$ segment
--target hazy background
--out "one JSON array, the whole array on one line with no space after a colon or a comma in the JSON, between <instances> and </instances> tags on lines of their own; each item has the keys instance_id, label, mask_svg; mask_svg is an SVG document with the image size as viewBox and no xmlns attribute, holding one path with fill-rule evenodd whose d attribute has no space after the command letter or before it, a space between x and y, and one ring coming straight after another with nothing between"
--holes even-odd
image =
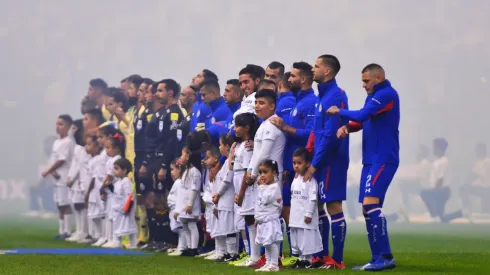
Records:
<instances>
[{"instance_id":1,"label":"hazy background","mask_svg":"<svg viewBox=\"0 0 490 275\"><path fill-rule=\"evenodd\" d=\"M46 160L42 141L46 136L54 134L56 116L61 113L69 113L75 118L81 117L79 105L91 78L102 77L111 85L118 85L122 78L135 73L158 80L171 77L185 85L204 67L217 73L222 85L228 79L237 77L238 71L249 62L265 66L274 59L283 63L289 68L294 61L314 62L317 56L327 53L336 55L343 65L337 80L348 93L351 108L361 108L365 97L360 78L360 70L371 61L384 65L388 78L400 93L402 116L400 131L402 165L415 162L415 153L420 144L430 145L434 137L446 137L450 143L448 153L452 168L450 183L455 188L463 183L475 160L474 147L477 142L487 142L490 131L487 127L490 72L489 12L490 2L483 0L460 0L401 1L395 0L357 1L309 0L298 1L284 0L181 0L177 1L163 0L132 1L128 0L81 1L51 0L37 1L17 0L0 0L0 50L2 91L0 121L2 125L0 179L0 206L9 203L10 207L0 207L0 213L25 210L27 201L19 195L11 195L13 186L34 184L38 176L38 166ZM394 210L397 206L398 191L395 184L387 202ZM460 208L460 198L453 197L448 209ZM361 138L357 136L351 140L357 150Z\"/></svg>"}]
</instances>

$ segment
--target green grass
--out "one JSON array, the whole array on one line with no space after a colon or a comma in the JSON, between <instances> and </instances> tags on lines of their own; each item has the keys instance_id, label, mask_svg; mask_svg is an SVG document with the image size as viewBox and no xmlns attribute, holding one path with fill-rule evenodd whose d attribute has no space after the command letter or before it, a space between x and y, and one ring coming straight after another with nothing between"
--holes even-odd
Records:
<instances>
[{"instance_id":1,"label":"green grass","mask_svg":"<svg viewBox=\"0 0 490 275\"><path fill-rule=\"evenodd\" d=\"M390 227L393 252L398 262L398 266L395 270L386 272L401 274L490 274L490 225L412 225L394 224ZM157 254L150 256L120 256L60 255L0 255L0 274L140 274L215 274L256 274L252 269L231 267L225 264L218 264L200 259L173 257L168 257L163 254ZM44 248L82 247L84 246L51 239L57 230L57 221L32 220L26 221L2 219L0 223L0 251L15 248ZM349 269L354 265L364 263L369 257L369 250L362 224L350 224L345 251L345 259L348 269L341 271L310 270L302 271L293 271L281 270L281 272L300 274L318 274L328 272L340 272L344 274L356 273Z\"/></svg>"}]
</instances>

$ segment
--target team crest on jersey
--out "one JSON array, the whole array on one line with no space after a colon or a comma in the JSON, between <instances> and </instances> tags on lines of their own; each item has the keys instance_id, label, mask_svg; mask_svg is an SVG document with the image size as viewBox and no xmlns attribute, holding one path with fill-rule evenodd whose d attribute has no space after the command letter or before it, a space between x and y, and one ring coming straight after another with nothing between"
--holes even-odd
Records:
<instances>
[{"instance_id":1,"label":"team crest on jersey","mask_svg":"<svg viewBox=\"0 0 490 275\"><path fill-rule=\"evenodd\" d=\"M292 116L293 114L293 117L297 115L297 110L296 107L293 111Z\"/></svg>"},{"instance_id":2,"label":"team crest on jersey","mask_svg":"<svg viewBox=\"0 0 490 275\"><path fill-rule=\"evenodd\" d=\"M164 122L163 121L159 121L159 131L161 132L163 130Z\"/></svg>"},{"instance_id":3,"label":"team crest on jersey","mask_svg":"<svg viewBox=\"0 0 490 275\"><path fill-rule=\"evenodd\" d=\"M142 121L143 120L139 119L138 118L136 128L138 131L142 129Z\"/></svg>"},{"instance_id":4,"label":"team crest on jersey","mask_svg":"<svg viewBox=\"0 0 490 275\"><path fill-rule=\"evenodd\" d=\"M211 123L215 123L216 121L215 117L212 117L211 119Z\"/></svg>"},{"instance_id":5,"label":"team crest on jersey","mask_svg":"<svg viewBox=\"0 0 490 275\"><path fill-rule=\"evenodd\" d=\"M182 130L181 129L177 129L177 134L176 132L177 136L177 138L180 142L182 139Z\"/></svg>"}]
</instances>

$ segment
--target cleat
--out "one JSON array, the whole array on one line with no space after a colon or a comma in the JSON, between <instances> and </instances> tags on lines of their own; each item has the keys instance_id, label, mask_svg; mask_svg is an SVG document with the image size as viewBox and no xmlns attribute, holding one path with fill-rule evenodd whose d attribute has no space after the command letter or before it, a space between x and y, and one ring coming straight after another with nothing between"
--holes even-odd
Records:
<instances>
[{"instance_id":1,"label":"cleat","mask_svg":"<svg viewBox=\"0 0 490 275\"><path fill-rule=\"evenodd\" d=\"M224 262L232 262L236 261L240 259L240 256L237 254L233 255L230 255L230 258Z\"/></svg>"},{"instance_id":2,"label":"cleat","mask_svg":"<svg viewBox=\"0 0 490 275\"><path fill-rule=\"evenodd\" d=\"M345 265L344 262L338 263L329 256L328 255L328 259L325 260L325 264L319 269L333 269L340 270L345 269Z\"/></svg>"},{"instance_id":3,"label":"cleat","mask_svg":"<svg viewBox=\"0 0 490 275\"><path fill-rule=\"evenodd\" d=\"M311 266L310 268L314 269L321 268L324 264L324 262L322 258L318 257L313 257L312 261Z\"/></svg>"},{"instance_id":4,"label":"cleat","mask_svg":"<svg viewBox=\"0 0 490 275\"><path fill-rule=\"evenodd\" d=\"M197 255L197 257L207 257L211 255L215 254L215 250L211 251L203 252Z\"/></svg>"},{"instance_id":5,"label":"cleat","mask_svg":"<svg viewBox=\"0 0 490 275\"><path fill-rule=\"evenodd\" d=\"M365 267L364 270L367 271L375 271L390 270L395 268L396 266L396 261L394 258L389 260L385 258L382 256L380 256L374 263L370 263L369 266Z\"/></svg>"},{"instance_id":6,"label":"cleat","mask_svg":"<svg viewBox=\"0 0 490 275\"><path fill-rule=\"evenodd\" d=\"M257 262L258 261L253 261L251 257L248 257L244 262L237 264L235 264L235 266L240 267L251 267L251 266L256 264Z\"/></svg>"},{"instance_id":7,"label":"cleat","mask_svg":"<svg viewBox=\"0 0 490 275\"><path fill-rule=\"evenodd\" d=\"M239 255L239 259L235 261L231 262L229 262L230 265L234 265L235 266L239 264L241 264L246 261L250 258L250 255L242 253L242 254Z\"/></svg>"},{"instance_id":8,"label":"cleat","mask_svg":"<svg viewBox=\"0 0 490 275\"><path fill-rule=\"evenodd\" d=\"M279 266L277 266L272 264L268 264L270 265L265 265L260 268L255 270L257 272L278 272L280 270Z\"/></svg>"},{"instance_id":9,"label":"cleat","mask_svg":"<svg viewBox=\"0 0 490 275\"><path fill-rule=\"evenodd\" d=\"M232 257L228 254L224 254L224 255L220 257L216 257L218 258L214 261L217 263L229 262L231 258Z\"/></svg>"},{"instance_id":10,"label":"cleat","mask_svg":"<svg viewBox=\"0 0 490 275\"><path fill-rule=\"evenodd\" d=\"M183 252L183 251L176 249L176 250L170 253L168 253L168 256L172 256L173 257L177 256L181 256Z\"/></svg>"},{"instance_id":11,"label":"cleat","mask_svg":"<svg viewBox=\"0 0 490 275\"><path fill-rule=\"evenodd\" d=\"M99 247L105 244L106 242L107 244L107 239L103 238L98 239L94 244L93 242L92 246Z\"/></svg>"},{"instance_id":12,"label":"cleat","mask_svg":"<svg viewBox=\"0 0 490 275\"><path fill-rule=\"evenodd\" d=\"M282 260L282 265L285 267L291 266L292 265L299 261L298 257L292 256L290 257L286 257L283 259Z\"/></svg>"},{"instance_id":13,"label":"cleat","mask_svg":"<svg viewBox=\"0 0 490 275\"><path fill-rule=\"evenodd\" d=\"M251 266L250 267L254 269L259 269L266 265L266 259L265 255L262 255L260 259L254 264Z\"/></svg>"},{"instance_id":14,"label":"cleat","mask_svg":"<svg viewBox=\"0 0 490 275\"><path fill-rule=\"evenodd\" d=\"M220 258L221 256L222 258L222 256L216 253L212 253L214 254L209 255L203 258L206 260L212 260L214 261Z\"/></svg>"},{"instance_id":15,"label":"cleat","mask_svg":"<svg viewBox=\"0 0 490 275\"><path fill-rule=\"evenodd\" d=\"M298 260L296 261L287 267L287 269L302 269L306 268L305 265L304 261L300 260Z\"/></svg>"},{"instance_id":16,"label":"cleat","mask_svg":"<svg viewBox=\"0 0 490 275\"><path fill-rule=\"evenodd\" d=\"M194 257L198 255L198 250L196 249L188 249L184 250L181 256L192 257Z\"/></svg>"}]
</instances>

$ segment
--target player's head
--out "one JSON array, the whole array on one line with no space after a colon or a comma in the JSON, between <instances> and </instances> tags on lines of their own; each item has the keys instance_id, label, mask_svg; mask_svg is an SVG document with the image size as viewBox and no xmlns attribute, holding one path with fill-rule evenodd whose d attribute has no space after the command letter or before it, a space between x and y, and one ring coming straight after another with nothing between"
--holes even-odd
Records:
<instances>
[{"instance_id":1,"label":"player's head","mask_svg":"<svg viewBox=\"0 0 490 275\"><path fill-rule=\"evenodd\" d=\"M102 149L97 140L97 136L93 135L88 135L85 139L85 148L87 153L92 156L98 155Z\"/></svg>"},{"instance_id":2,"label":"player's head","mask_svg":"<svg viewBox=\"0 0 490 275\"><path fill-rule=\"evenodd\" d=\"M483 159L487 157L487 148L486 144L482 143L478 143L480 144L477 144L475 150L476 148L476 155L478 159Z\"/></svg>"},{"instance_id":3,"label":"player's head","mask_svg":"<svg viewBox=\"0 0 490 275\"><path fill-rule=\"evenodd\" d=\"M384 69L380 65L373 63L371 63L364 67L362 71L362 76L363 88L366 90L367 94L372 94L374 91L374 86L384 81L385 79L385 73Z\"/></svg>"},{"instance_id":4,"label":"player's head","mask_svg":"<svg viewBox=\"0 0 490 275\"><path fill-rule=\"evenodd\" d=\"M141 76L137 74L133 74L125 78L120 81L120 88L126 93L130 92L129 91L130 86L134 79L141 79Z\"/></svg>"},{"instance_id":5,"label":"player's head","mask_svg":"<svg viewBox=\"0 0 490 275\"><path fill-rule=\"evenodd\" d=\"M258 117L255 114L251 113L243 113L241 114L240 114L235 117L234 126L235 134L237 138L238 141L244 141L253 140L254 137L258 129L259 125Z\"/></svg>"},{"instance_id":6,"label":"player's head","mask_svg":"<svg viewBox=\"0 0 490 275\"><path fill-rule=\"evenodd\" d=\"M188 86L184 88L181 93L179 99L180 102L182 107L186 109L191 108L197 100L196 93L196 91L192 86Z\"/></svg>"},{"instance_id":7,"label":"player's head","mask_svg":"<svg viewBox=\"0 0 490 275\"><path fill-rule=\"evenodd\" d=\"M180 86L175 80L171 79L164 79L159 82L157 86L157 96L161 104L165 105L169 103L170 102L174 103L173 102L179 98L181 89Z\"/></svg>"},{"instance_id":8,"label":"player's head","mask_svg":"<svg viewBox=\"0 0 490 275\"><path fill-rule=\"evenodd\" d=\"M279 170L277 162L273 160L267 159L263 161L262 161L259 166L259 184L264 184L266 185L274 183L278 181Z\"/></svg>"},{"instance_id":9,"label":"player's head","mask_svg":"<svg viewBox=\"0 0 490 275\"><path fill-rule=\"evenodd\" d=\"M79 145L83 146L85 141L84 141L83 137L84 133L83 124L83 119L78 119L74 121L73 120L73 124L71 130L76 144Z\"/></svg>"},{"instance_id":10,"label":"player's head","mask_svg":"<svg viewBox=\"0 0 490 275\"><path fill-rule=\"evenodd\" d=\"M240 86L246 96L247 96L257 91L257 87L263 77L262 75L262 71L264 71L265 76L265 72L263 68L257 65L249 64L244 68L239 71L239 78Z\"/></svg>"},{"instance_id":11,"label":"player's head","mask_svg":"<svg viewBox=\"0 0 490 275\"><path fill-rule=\"evenodd\" d=\"M219 145L219 150L220 154L224 156L228 156L229 153L232 146L235 141L235 139L232 135L228 134L223 134L220 136Z\"/></svg>"},{"instance_id":12,"label":"player's head","mask_svg":"<svg viewBox=\"0 0 490 275\"><path fill-rule=\"evenodd\" d=\"M159 100L157 96L158 82L154 82L148 86L148 91L145 97L147 106L152 107L155 102L159 102Z\"/></svg>"},{"instance_id":13,"label":"player's head","mask_svg":"<svg viewBox=\"0 0 490 275\"><path fill-rule=\"evenodd\" d=\"M87 112L89 110L97 108L97 103L95 100L89 99L91 98L87 95L82 99L81 104L81 113L83 114Z\"/></svg>"},{"instance_id":14,"label":"player's head","mask_svg":"<svg viewBox=\"0 0 490 275\"><path fill-rule=\"evenodd\" d=\"M62 137L66 137L68 134L70 130L73 123L73 120L70 115L64 114L60 115L59 115L57 120L56 123L56 133Z\"/></svg>"},{"instance_id":15,"label":"player's head","mask_svg":"<svg viewBox=\"0 0 490 275\"><path fill-rule=\"evenodd\" d=\"M291 91L296 92L303 90L307 90L311 88L313 80L313 74L311 65L305 62L301 61L302 62L297 62L293 63L293 64L290 76L288 80L291 88Z\"/></svg>"},{"instance_id":16,"label":"player's head","mask_svg":"<svg viewBox=\"0 0 490 275\"><path fill-rule=\"evenodd\" d=\"M272 90L276 92L277 92L277 86L276 82L273 81L268 79L262 79L259 83L258 87L257 85L257 90L262 90L267 89Z\"/></svg>"},{"instance_id":17,"label":"player's head","mask_svg":"<svg viewBox=\"0 0 490 275\"><path fill-rule=\"evenodd\" d=\"M220 98L221 97L220 92L220 86L218 82L214 80L210 79L206 79L201 85L201 97L204 102L209 105L212 102Z\"/></svg>"},{"instance_id":18,"label":"player's head","mask_svg":"<svg viewBox=\"0 0 490 275\"><path fill-rule=\"evenodd\" d=\"M170 170L171 176L174 181L181 178L182 174L185 169L185 166L180 159L176 159L172 161L170 165Z\"/></svg>"},{"instance_id":19,"label":"player's head","mask_svg":"<svg viewBox=\"0 0 490 275\"><path fill-rule=\"evenodd\" d=\"M326 54L318 57L312 70L313 74L313 80L318 83L324 83L330 80L335 78L339 71L340 71L341 67L339 60L333 55Z\"/></svg>"},{"instance_id":20,"label":"player's head","mask_svg":"<svg viewBox=\"0 0 490 275\"><path fill-rule=\"evenodd\" d=\"M119 88L115 87L111 87L107 89L107 94L108 96L106 102L106 108L111 114L115 114L118 109L120 108L125 112L129 109L129 105L128 100L123 90Z\"/></svg>"},{"instance_id":21,"label":"player's head","mask_svg":"<svg viewBox=\"0 0 490 275\"><path fill-rule=\"evenodd\" d=\"M258 117L259 117L264 120L267 119L273 115L274 115L276 106L277 95L273 90L269 90L268 89L264 90L259 90L255 95L256 102L255 103L255 111Z\"/></svg>"},{"instance_id":22,"label":"player's head","mask_svg":"<svg viewBox=\"0 0 490 275\"><path fill-rule=\"evenodd\" d=\"M146 94L148 93L148 89L149 85L153 83L153 82L154 81L149 78L143 78L140 85L138 86L137 95L137 100L139 104L145 104L146 102Z\"/></svg>"},{"instance_id":23,"label":"player's head","mask_svg":"<svg viewBox=\"0 0 490 275\"><path fill-rule=\"evenodd\" d=\"M289 82L289 79L291 75L291 72L286 72L281 78L278 84L278 94L279 94L291 91L291 86Z\"/></svg>"},{"instance_id":24,"label":"player's head","mask_svg":"<svg viewBox=\"0 0 490 275\"><path fill-rule=\"evenodd\" d=\"M90 99L95 101L96 100L102 96L104 90L107 89L108 85L107 84L104 80L100 78L96 78L89 81L88 95Z\"/></svg>"},{"instance_id":25,"label":"player's head","mask_svg":"<svg viewBox=\"0 0 490 275\"><path fill-rule=\"evenodd\" d=\"M114 135L118 131L111 125L106 125L98 128L97 135L97 141L100 147L105 148L108 138Z\"/></svg>"},{"instance_id":26,"label":"player's head","mask_svg":"<svg viewBox=\"0 0 490 275\"><path fill-rule=\"evenodd\" d=\"M95 129L100 125L106 121L103 117L102 111L99 109L94 108L86 111L83 116L83 127L85 132L90 131Z\"/></svg>"},{"instance_id":27,"label":"player's head","mask_svg":"<svg viewBox=\"0 0 490 275\"><path fill-rule=\"evenodd\" d=\"M115 177L122 178L127 176L132 170L132 165L130 161L128 159L124 158L118 158L114 163L114 168L113 172Z\"/></svg>"},{"instance_id":28,"label":"player's head","mask_svg":"<svg viewBox=\"0 0 490 275\"><path fill-rule=\"evenodd\" d=\"M446 139L442 138L435 138L433 141L433 152L436 157L443 157L446 153L448 147L448 143Z\"/></svg>"},{"instance_id":29,"label":"player's head","mask_svg":"<svg viewBox=\"0 0 490 275\"><path fill-rule=\"evenodd\" d=\"M299 148L293 152L293 168L296 174L298 174L303 176L308 168L311 162L312 156L311 158L311 153L304 148Z\"/></svg>"},{"instance_id":30,"label":"player's head","mask_svg":"<svg viewBox=\"0 0 490 275\"><path fill-rule=\"evenodd\" d=\"M123 134L123 133L116 129L116 133L110 136L108 136L105 146L106 151L108 156L112 157L120 155L124 158L126 146L126 140Z\"/></svg>"},{"instance_id":31,"label":"player's head","mask_svg":"<svg viewBox=\"0 0 490 275\"><path fill-rule=\"evenodd\" d=\"M128 79L128 83L127 94L129 106L133 106L137 104L138 102L138 93L140 86L143 82L143 78L139 75L135 75L134 77Z\"/></svg>"},{"instance_id":32,"label":"player's head","mask_svg":"<svg viewBox=\"0 0 490 275\"><path fill-rule=\"evenodd\" d=\"M238 79L231 79L227 81L225 89L223 96L227 104L231 104L239 102L243 99L243 91L241 90L240 83Z\"/></svg>"},{"instance_id":33,"label":"player's head","mask_svg":"<svg viewBox=\"0 0 490 275\"><path fill-rule=\"evenodd\" d=\"M205 164L208 169L210 169L214 167L219 163L219 159L221 156L219 149L213 146L214 147L212 147L206 151L205 160Z\"/></svg>"},{"instance_id":34,"label":"player's head","mask_svg":"<svg viewBox=\"0 0 490 275\"><path fill-rule=\"evenodd\" d=\"M210 70L208 69L203 69L202 71L198 73L194 78L193 76L190 86L191 86L196 90L200 90L202 86L202 83L206 80L213 80L217 82L219 81L219 80L216 74Z\"/></svg>"},{"instance_id":35,"label":"player's head","mask_svg":"<svg viewBox=\"0 0 490 275\"><path fill-rule=\"evenodd\" d=\"M270 80L274 82L277 86L279 82L279 81L283 75L285 70L285 66L281 63L277 61L272 61L267 67L265 71L265 75L264 79Z\"/></svg>"}]
</instances>

